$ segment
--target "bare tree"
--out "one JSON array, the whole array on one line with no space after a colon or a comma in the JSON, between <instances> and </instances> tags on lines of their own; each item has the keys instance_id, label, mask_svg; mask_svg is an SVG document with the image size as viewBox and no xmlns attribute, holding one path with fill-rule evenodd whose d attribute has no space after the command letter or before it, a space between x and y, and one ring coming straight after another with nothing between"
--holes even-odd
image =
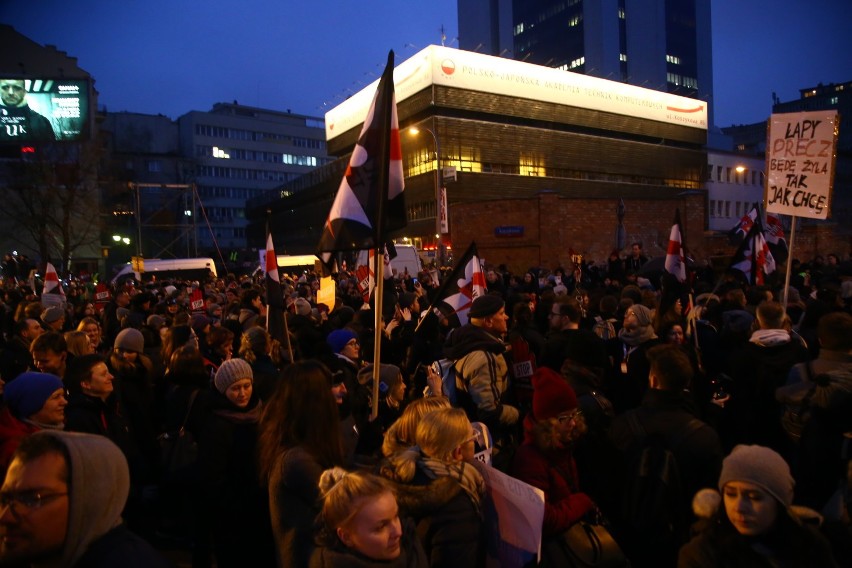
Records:
<instances>
[{"instance_id":1,"label":"bare tree","mask_svg":"<svg viewBox=\"0 0 852 568\"><path fill-rule=\"evenodd\" d=\"M95 141L83 144L57 144L41 146L38 151L18 160L6 162L4 175L0 176L0 220L0 234L4 239L20 243L20 249L30 249L39 256L42 262L52 259L58 260L57 269L63 272L68 270L73 255L79 250L99 245L101 227L97 181L99 151Z\"/></svg>"}]
</instances>

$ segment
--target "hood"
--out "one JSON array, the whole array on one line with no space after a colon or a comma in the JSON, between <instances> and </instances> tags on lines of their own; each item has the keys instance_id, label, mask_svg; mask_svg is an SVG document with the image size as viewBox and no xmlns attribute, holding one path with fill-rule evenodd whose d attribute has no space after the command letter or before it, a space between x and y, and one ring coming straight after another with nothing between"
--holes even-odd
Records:
<instances>
[{"instance_id":1,"label":"hood","mask_svg":"<svg viewBox=\"0 0 852 568\"><path fill-rule=\"evenodd\" d=\"M62 556L61 566L73 566L93 542L122 523L121 513L129 495L130 481L127 461L118 446L104 436L60 431L42 431L33 435L50 436L58 439L67 449L70 459L70 485L68 531Z\"/></svg>"},{"instance_id":2,"label":"hood","mask_svg":"<svg viewBox=\"0 0 852 568\"><path fill-rule=\"evenodd\" d=\"M506 348L503 342L498 338L483 329L471 324L467 324L454 330L447 339L444 349L445 357L455 360L460 358L474 351L486 351L494 353L501 354L505 352Z\"/></svg>"}]
</instances>

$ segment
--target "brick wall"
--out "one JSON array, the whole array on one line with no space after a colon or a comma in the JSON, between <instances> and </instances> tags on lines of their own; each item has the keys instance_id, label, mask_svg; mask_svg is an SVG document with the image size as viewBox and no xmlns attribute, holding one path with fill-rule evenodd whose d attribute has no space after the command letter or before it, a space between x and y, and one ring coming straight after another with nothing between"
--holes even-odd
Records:
<instances>
[{"instance_id":1,"label":"brick wall","mask_svg":"<svg viewBox=\"0 0 852 568\"><path fill-rule=\"evenodd\" d=\"M604 262L615 247L618 199L576 199L560 196L552 192L543 192L528 198L450 204L450 231L454 247L461 252L475 239L480 255L489 263L498 264L505 263L512 272L523 272L533 265L551 268L569 265L570 250L596 262ZM686 245L696 261L733 254L734 248L728 244L725 236L712 234L705 230L706 201L704 193L673 198L625 199L626 250L633 241L641 241L649 258L664 255L676 208L680 210ZM818 250L822 254L837 252L843 259L850 251L850 237L833 224L806 227L797 232L794 254L799 259L810 259ZM523 227L522 235L495 236L497 227Z\"/></svg>"}]
</instances>

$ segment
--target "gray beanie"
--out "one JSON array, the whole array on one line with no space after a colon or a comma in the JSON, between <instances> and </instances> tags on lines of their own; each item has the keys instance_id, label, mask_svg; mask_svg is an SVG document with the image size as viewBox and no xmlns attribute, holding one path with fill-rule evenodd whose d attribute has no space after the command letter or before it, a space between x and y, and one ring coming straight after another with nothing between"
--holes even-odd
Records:
<instances>
[{"instance_id":1,"label":"gray beanie","mask_svg":"<svg viewBox=\"0 0 852 568\"><path fill-rule=\"evenodd\" d=\"M144 337L140 331L134 328L125 328L117 334L114 344L114 348L141 353L144 351Z\"/></svg>"},{"instance_id":2,"label":"gray beanie","mask_svg":"<svg viewBox=\"0 0 852 568\"><path fill-rule=\"evenodd\" d=\"M250 364L243 359L236 358L223 361L216 373L214 379L214 384L216 388L220 393L224 394L229 387L238 380L245 379L253 379L253 373Z\"/></svg>"},{"instance_id":3,"label":"gray beanie","mask_svg":"<svg viewBox=\"0 0 852 568\"><path fill-rule=\"evenodd\" d=\"M307 316L311 314L312 307L309 301L301 297L296 299L294 303L295 311L298 315Z\"/></svg>"},{"instance_id":4,"label":"gray beanie","mask_svg":"<svg viewBox=\"0 0 852 568\"><path fill-rule=\"evenodd\" d=\"M743 481L757 485L774 497L786 507L791 507L793 500L794 483L788 464L778 453L769 448L756 445L737 445L724 460L718 486L721 492L729 481Z\"/></svg>"},{"instance_id":5,"label":"gray beanie","mask_svg":"<svg viewBox=\"0 0 852 568\"><path fill-rule=\"evenodd\" d=\"M42 321L47 324L53 323L65 317L65 312L61 307L57 306L50 306L43 311L41 315Z\"/></svg>"},{"instance_id":6,"label":"gray beanie","mask_svg":"<svg viewBox=\"0 0 852 568\"><path fill-rule=\"evenodd\" d=\"M641 304L635 304L628 309L633 311L635 315L640 326L644 327L652 324L653 318L653 314L652 310Z\"/></svg>"}]
</instances>

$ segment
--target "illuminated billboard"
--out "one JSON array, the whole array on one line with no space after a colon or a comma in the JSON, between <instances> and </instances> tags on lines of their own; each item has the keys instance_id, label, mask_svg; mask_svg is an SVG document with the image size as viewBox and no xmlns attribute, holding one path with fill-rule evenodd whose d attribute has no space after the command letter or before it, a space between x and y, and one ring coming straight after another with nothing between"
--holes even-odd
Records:
<instances>
[{"instance_id":1,"label":"illuminated billboard","mask_svg":"<svg viewBox=\"0 0 852 568\"><path fill-rule=\"evenodd\" d=\"M90 112L88 80L82 79L46 78L37 79L29 78L5 78L0 74L0 144L33 144L56 141L78 141L87 136Z\"/></svg>"},{"instance_id":2,"label":"illuminated billboard","mask_svg":"<svg viewBox=\"0 0 852 568\"><path fill-rule=\"evenodd\" d=\"M707 130L708 111L706 102L618 82L523 62L440 46L431 45L398 65L394 70L395 95L398 103L432 85L437 85L577 107ZM326 137L329 141L363 122L379 81L375 81L325 114Z\"/></svg>"}]
</instances>

